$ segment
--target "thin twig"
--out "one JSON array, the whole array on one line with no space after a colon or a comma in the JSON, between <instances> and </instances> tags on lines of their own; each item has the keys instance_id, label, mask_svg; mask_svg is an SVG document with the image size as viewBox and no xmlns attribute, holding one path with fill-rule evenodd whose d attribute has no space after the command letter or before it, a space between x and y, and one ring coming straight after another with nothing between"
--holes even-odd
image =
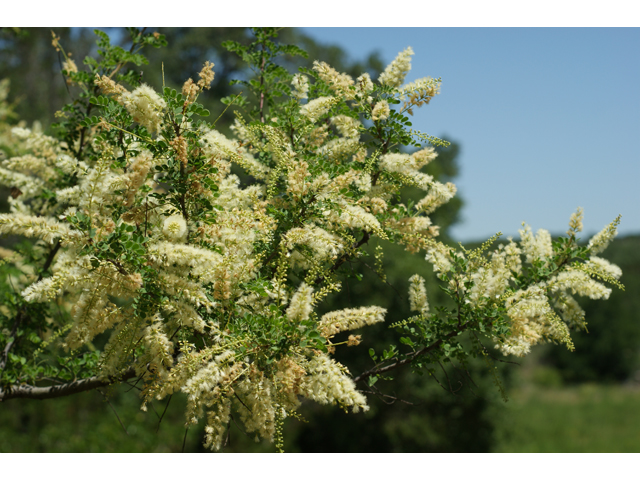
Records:
<instances>
[{"instance_id":1,"label":"thin twig","mask_svg":"<svg viewBox=\"0 0 640 480\"><path fill-rule=\"evenodd\" d=\"M449 390L447 390L455 396L456 392L460 390L460 388L454 391L449 377L448 373L445 368L439 360L436 360L438 364L442 370L449 386Z\"/></svg>"},{"instance_id":2,"label":"thin twig","mask_svg":"<svg viewBox=\"0 0 640 480\"><path fill-rule=\"evenodd\" d=\"M430 375L436 382L444 391L448 392L448 391L445 387L439 380L436 376L435 373L430 372Z\"/></svg>"},{"instance_id":3,"label":"thin twig","mask_svg":"<svg viewBox=\"0 0 640 480\"><path fill-rule=\"evenodd\" d=\"M239 431L243 433L246 437L251 439L251 438L247 432L237 423L233 415L230 415L230 417L234 424L235 424Z\"/></svg>"},{"instance_id":4,"label":"thin twig","mask_svg":"<svg viewBox=\"0 0 640 480\"><path fill-rule=\"evenodd\" d=\"M361 263L372 271L388 286L393 289L396 294L397 295L399 300L403 301L404 299L403 298L397 289L381 276L371 267L365 262L360 260L360 264Z\"/></svg>"},{"instance_id":5,"label":"thin twig","mask_svg":"<svg viewBox=\"0 0 640 480\"><path fill-rule=\"evenodd\" d=\"M117 412L106 395L99 389L97 391L102 395L113 411L120 424L127 435L129 435L127 431Z\"/></svg>"},{"instance_id":6,"label":"thin twig","mask_svg":"<svg viewBox=\"0 0 640 480\"><path fill-rule=\"evenodd\" d=\"M61 60L61 55L59 51L57 53L57 57L60 69L60 73L62 77L67 91L72 101L74 100L69 88L69 84L67 82L67 77L66 79L63 73L62 74L63 66Z\"/></svg>"},{"instance_id":7,"label":"thin twig","mask_svg":"<svg viewBox=\"0 0 640 480\"><path fill-rule=\"evenodd\" d=\"M404 403L411 406L417 406L421 404L412 403L394 396L383 394L378 388L372 387L375 391L371 390L362 390L362 392L374 395L380 398L385 404L390 405L394 404L397 401ZM381 398L382 397L391 399L390 403Z\"/></svg>"},{"instance_id":8,"label":"thin twig","mask_svg":"<svg viewBox=\"0 0 640 480\"><path fill-rule=\"evenodd\" d=\"M231 446L230 445L230 423L228 423L227 426L227 433L223 447Z\"/></svg>"},{"instance_id":9,"label":"thin twig","mask_svg":"<svg viewBox=\"0 0 640 480\"><path fill-rule=\"evenodd\" d=\"M156 434L158 433L162 420L167 410L173 395L170 395L166 405L162 414L159 419L158 426L156 430Z\"/></svg>"},{"instance_id":10,"label":"thin twig","mask_svg":"<svg viewBox=\"0 0 640 480\"><path fill-rule=\"evenodd\" d=\"M264 82L264 69L266 60L264 54L264 43L261 43L261 62L260 73L261 71L260 78L260 106L259 104L260 112L260 117L261 123L265 124L264 115L264 105L265 95L263 90Z\"/></svg>"},{"instance_id":11,"label":"thin twig","mask_svg":"<svg viewBox=\"0 0 640 480\"><path fill-rule=\"evenodd\" d=\"M182 453L184 453L186 441L187 435L189 428L189 426L187 426L185 430L185 432L182 445Z\"/></svg>"},{"instance_id":12,"label":"thin twig","mask_svg":"<svg viewBox=\"0 0 640 480\"><path fill-rule=\"evenodd\" d=\"M172 335L169 340L170 342L174 337L180 330L182 326L179 326L177 329Z\"/></svg>"},{"instance_id":13,"label":"thin twig","mask_svg":"<svg viewBox=\"0 0 640 480\"><path fill-rule=\"evenodd\" d=\"M234 395L243 406L250 412L251 412L251 408L250 410L238 395L234 390Z\"/></svg>"},{"instance_id":14,"label":"thin twig","mask_svg":"<svg viewBox=\"0 0 640 480\"><path fill-rule=\"evenodd\" d=\"M416 357L427 354L440 346L444 340L451 338L458 335L467 329L471 322L467 322L458 328L432 344L414 352L403 359L396 362L385 367L379 368L377 366L369 370L364 372L355 378L354 381L357 382L374 375L376 375L387 372L412 362Z\"/></svg>"},{"instance_id":15,"label":"thin twig","mask_svg":"<svg viewBox=\"0 0 640 480\"><path fill-rule=\"evenodd\" d=\"M143 378L144 374L143 372L143 374L139 376L134 384L132 385L127 382L123 382L132 387L128 390L124 392L127 393L133 389L134 388L138 388L138 390L142 390L141 388L137 387L138 382Z\"/></svg>"},{"instance_id":16,"label":"thin twig","mask_svg":"<svg viewBox=\"0 0 640 480\"><path fill-rule=\"evenodd\" d=\"M38 281L42 280L44 273L48 270L52 263L55 256L59 250L61 246L61 243L58 239L55 245L48 255L44 265L43 266L41 273L40 273L37 281Z\"/></svg>"},{"instance_id":17,"label":"thin twig","mask_svg":"<svg viewBox=\"0 0 640 480\"><path fill-rule=\"evenodd\" d=\"M519 366L521 366L521 364L517 362L505 360L501 358L494 357L486 347L480 340L475 332L473 332L473 334L478 342L478 343L482 348L487 356L489 356L492 360L497 361L503 363L511 364Z\"/></svg>"},{"instance_id":18,"label":"thin twig","mask_svg":"<svg viewBox=\"0 0 640 480\"><path fill-rule=\"evenodd\" d=\"M231 107L231 106L243 92L242 91L236 95L232 100L233 101L229 102L223 111L219 116L212 124L212 126L216 126L215 125L220 118L222 117L229 107Z\"/></svg>"}]
</instances>

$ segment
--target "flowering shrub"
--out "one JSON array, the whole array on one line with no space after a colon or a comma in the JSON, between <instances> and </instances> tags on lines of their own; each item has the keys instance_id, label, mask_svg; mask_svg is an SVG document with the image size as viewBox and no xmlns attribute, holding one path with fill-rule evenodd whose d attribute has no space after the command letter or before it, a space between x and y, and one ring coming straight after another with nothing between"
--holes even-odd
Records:
<instances>
[{"instance_id":1,"label":"flowering shrub","mask_svg":"<svg viewBox=\"0 0 640 480\"><path fill-rule=\"evenodd\" d=\"M277 55L304 55L297 47L274 43L275 30L259 29L252 45L226 44L255 69L258 78L240 82L255 98L255 106L241 95L222 100L239 108L229 139L204 119L210 114L198 101L214 79L214 64L205 63L196 81L187 78L181 92L169 88L157 93L124 65L145 63L138 51L143 45L162 46L164 37L132 30L132 50L111 46L106 35L98 31L101 59L85 59L86 70L78 70L54 36L54 45L65 58L63 74L84 93L61 112L56 138L19 126L1 137L8 152L0 167L0 183L11 188L10 213L0 215L0 233L33 239L0 251L2 266L1 399L54 397L138 378L143 406L179 391L187 395L186 423L206 422L206 446L221 449L232 412L236 411L247 431L282 446L282 421L295 412L303 398L357 412L369 408L358 382L373 385L380 376L409 363L415 370L428 369L431 362L489 353L480 340L486 337L501 353L523 356L538 342L553 341L572 348L569 328L585 328L584 313L572 295L607 299L611 290L600 281L619 286L620 269L597 256L614 237L619 218L581 247L576 236L582 230L582 210L572 215L567 236L554 241L547 231L522 226L521 239L490 249L498 234L476 250L456 249L441 242L429 215L456 195L455 185L440 183L420 169L437 158L434 148L447 142L412 129L409 116L439 93L440 81L429 77L405 85L413 51L406 48L375 81L366 73L355 79L320 61L293 75L275 63ZM375 366L355 377L332 356L336 349L359 345L362 335L342 334L385 320L386 310L372 304L318 315L318 307L326 297L340 290L347 260L363 255L361 247L375 238L397 243L431 263L456 308L430 307L423 278L411 274L408 302L416 315L392 326L402 332L401 342L380 354L369 351ZM422 188L425 197L413 205L400 203L400 192L408 186ZM231 171L234 164L245 172L244 181Z\"/></svg>"}]
</instances>

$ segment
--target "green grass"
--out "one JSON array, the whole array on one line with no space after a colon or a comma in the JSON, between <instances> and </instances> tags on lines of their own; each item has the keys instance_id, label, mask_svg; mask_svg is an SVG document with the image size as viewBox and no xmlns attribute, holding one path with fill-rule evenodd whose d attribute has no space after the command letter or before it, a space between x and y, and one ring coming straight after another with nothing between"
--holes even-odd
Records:
<instances>
[{"instance_id":1,"label":"green grass","mask_svg":"<svg viewBox=\"0 0 640 480\"><path fill-rule=\"evenodd\" d=\"M510 400L505 406L497 434L496 452L640 452L640 389L616 385L586 384L580 386L566 387L545 387L530 385L511 393Z\"/></svg>"}]
</instances>

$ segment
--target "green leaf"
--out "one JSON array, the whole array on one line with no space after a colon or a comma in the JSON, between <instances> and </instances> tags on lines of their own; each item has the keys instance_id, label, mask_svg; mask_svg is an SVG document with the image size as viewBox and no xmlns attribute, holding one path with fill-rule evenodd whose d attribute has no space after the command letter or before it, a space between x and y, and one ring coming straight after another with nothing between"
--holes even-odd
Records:
<instances>
[{"instance_id":1,"label":"green leaf","mask_svg":"<svg viewBox=\"0 0 640 480\"><path fill-rule=\"evenodd\" d=\"M415 344L410 338L406 337L401 337L400 340L400 342L409 346L413 347Z\"/></svg>"}]
</instances>

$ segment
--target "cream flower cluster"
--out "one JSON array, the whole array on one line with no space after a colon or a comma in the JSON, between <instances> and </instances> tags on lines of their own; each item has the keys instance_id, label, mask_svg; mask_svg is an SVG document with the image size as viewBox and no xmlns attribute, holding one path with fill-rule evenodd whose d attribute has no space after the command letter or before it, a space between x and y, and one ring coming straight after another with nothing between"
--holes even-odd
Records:
<instances>
[{"instance_id":1,"label":"cream flower cluster","mask_svg":"<svg viewBox=\"0 0 640 480\"><path fill-rule=\"evenodd\" d=\"M379 100L374 106L372 110L371 116L372 120L377 121L386 120L390 114L390 110L388 102L385 100Z\"/></svg>"},{"instance_id":2,"label":"cream flower cluster","mask_svg":"<svg viewBox=\"0 0 640 480\"><path fill-rule=\"evenodd\" d=\"M449 272L452 266L452 252L450 248L441 243L437 242L428 249L424 259L433 265L434 272L436 272L439 277Z\"/></svg>"},{"instance_id":3,"label":"cream flower cluster","mask_svg":"<svg viewBox=\"0 0 640 480\"><path fill-rule=\"evenodd\" d=\"M539 260L546 262L553 254L552 243L550 233L544 229L539 229L535 237L528 225L523 224L524 228L519 230L521 237L521 247L526 256L526 262L531 263L535 260Z\"/></svg>"},{"instance_id":4,"label":"cream flower cluster","mask_svg":"<svg viewBox=\"0 0 640 480\"><path fill-rule=\"evenodd\" d=\"M152 134L158 132L162 126L163 116L163 112L166 107L166 103L149 85L143 84L130 93L128 92L122 95L121 100L125 107L132 116L134 120L143 125Z\"/></svg>"},{"instance_id":5,"label":"cream flower cluster","mask_svg":"<svg viewBox=\"0 0 640 480\"><path fill-rule=\"evenodd\" d=\"M511 320L511 334L495 346L505 355L511 354L518 356L523 356L530 352L530 347L540 342L548 329L548 316L552 314L544 289L538 286L533 286L524 291L519 291L506 301L507 313Z\"/></svg>"},{"instance_id":6,"label":"cream flower cluster","mask_svg":"<svg viewBox=\"0 0 640 480\"><path fill-rule=\"evenodd\" d=\"M347 158L348 158L362 148L358 140L355 138L340 137L328 141L317 150L318 155L319 155L334 163L341 163Z\"/></svg>"},{"instance_id":7,"label":"cream flower cluster","mask_svg":"<svg viewBox=\"0 0 640 480\"><path fill-rule=\"evenodd\" d=\"M3 168L0 168L0 183L11 186L18 189L23 199L28 199L38 194L45 185L43 181L38 178L23 174L18 172Z\"/></svg>"},{"instance_id":8,"label":"cream flower cluster","mask_svg":"<svg viewBox=\"0 0 640 480\"><path fill-rule=\"evenodd\" d=\"M20 235L32 238L39 238L51 244L57 239L64 237L67 239L73 238L75 232L66 224L61 223L49 217L39 217L16 214L0 214L0 234L9 234Z\"/></svg>"},{"instance_id":9,"label":"cream flower cluster","mask_svg":"<svg viewBox=\"0 0 640 480\"><path fill-rule=\"evenodd\" d=\"M377 323L383 322L387 310L383 308L375 306L363 307L352 309L346 309L330 312L322 316L318 324L318 329L325 338L329 338L340 332L352 330Z\"/></svg>"},{"instance_id":10,"label":"cream flower cluster","mask_svg":"<svg viewBox=\"0 0 640 480\"><path fill-rule=\"evenodd\" d=\"M427 295L424 278L417 274L414 274L409 280L410 284L409 289L409 293L410 307L411 311L416 311L425 316L429 311L429 307L427 299Z\"/></svg>"},{"instance_id":11,"label":"cream flower cluster","mask_svg":"<svg viewBox=\"0 0 640 480\"><path fill-rule=\"evenodd\" d=\"M331 122L337 129L340 134L345 137L350 138L358 139L360 135L359 130L362 126L358 120L348 116L344 115L339 115L331 118Z\"/></svg>"},{"instance_id":12,"label":"cream flower cluster","mask_svg":"<svg viewBox=\"0 0 640 480\"><path fill-rule=\"evenodd\" d=\"M497 252L492 255L491 261L488 265L480 267L470 276L474 286L469 290L468 301L475 306L483 305L489 302L498 300L507 288L512 277L512 273L505 262L505 255Z\"/></svg>"},{"instance_id":13,"label":"cream flower cluster","mask_svg":"<svg viewBox=\"0 0 640 480\"><path fill-rule=\"evenodd\" d=\"M457 192L457 187L451 182L443 184L434 180L429 187L428 194L415 205L416 209L427 214L433 213L438 208L451 200Z\"/></svg>"},{"instance_id":14,"label":"cream flower cluster","mask_svg":"<svg viewBox=\"0 0 640 480\"><path fill-rule=\"evenodd\" d=\"M343 251L344 245L341 239L337 236L320 227L306 224L303 228L294 228L288 231L284 238L285 244L289 250L293 249L296 245L304 245L310 248L313 252L315 258L321 261L329 259L334 259Z\"/></svg>"},{"instance_id":15,"label":"cream flower cluster","mask_svg":"<svg viewBox=\"0 0 640 480\"><path fill-rule=\"evenodd\" d=\"M166 237L171 241L182 241L186 237L187 231L187 224L185 220L182 215L173 215L166 218L163 225L163 232Z\"/></svg>"},{"instance_id":16,"label":"cream flower cluster","mask_svg":"<svg viewBox=\"0 0 640 480\"><path fill-rule=\"evenodd\" d=\"M151 371L164 371L174 363L172 355L174 350L173 345L170 341L164 329L164 323L162 318L158 313L153 317L154 323L145 328L143 340L147 349L145 353L149 361Z\"/></svg>"},{"instance_id":17,"label":"cream flower cluster","mask_svg":"<svg viewBox=\"0 0 640 480\"><path fill-rule=\"evenodd\" d=\"M309 86L308 77L302 74L297 74L293 76L293 78L291 83L295 89L291 92L293 97L299 100L307 99L308 97Z\"/></svg>"},{"instance_id":18,"label":"cream flower cluster","mask_svg":"<svg viewBox=\"0 0 640 480\"><path fill-rule=\"evenodd\" d=\"M314 299L313 294L314 289L310 286L303 282L302 282L293 296L286 312L287 318L294 322L298 322L308 320L313 308Z\"/></svg>"},{"instance_id":19,"label":"cream flower cluster","mask_svg":"<svg viewBox=\"0 0 640 480\"><path fill-rule=\"evenodd\" d=\"M358 392L352 379L345 374L343 367L338 363L324 354L318 354L310 361L307 368L310 373L304 380L301 389L306 397L322 404L339 404L345 407L352 407L354 413L361 411L368 411L369 407L366 403L366 399L362 393Z\"/></svg>"},{"instance_id":20,"label":"cream flower cluster","mask_svg":"<svg viewBox=\"0 0 640 480\"><path fill-rule=\"evenodd\" d=\"M617 226L621 220L619 215L612 223L608 225L601 231L592 237L589 242L588 246L592 254L596 254L600 253L605 250L613 239L617 234Z\"/></svg>"},{"instance_id":21,"label":"cream flower cluster","mask_svg":"<svg viewBox=\"0 0 640 480\"><path fill-rule=\"evenodd\" d=\"M205 152L217 159L227 161L232 161L236 163L257 179L265 179L269 172L269 168L255 159L252 154L248 153L237 141L229 139L221 133L216 130L210 129L200 138ZM240 124L237 124L236 129L241 128Z\"/></svg>"},{"instance_id":22,"label":"cream flower cluster","mask_svg":"<svg viewBox=\"0 0 640 480\"><path fill-rule=\"evenodd\" d=\"M159 266L166 267L188 267L190 272L194 277L199 278L204 282L211 282L215 280L215 271L217 266L221 263L223 259L221 255L212 251L203 248L160 241L149 247L150 260Z\"/></svg>"},{"instance_id":23,"label":"cream flower cluster","mask_svg":"<svg viewBox=\"0 0 640 480\"><path fill-rule=\"evenodd\" d=\"M323 81L328 84L332 91L337 95L347 100L351 100L355 98L355 89L353 88L354 82L351 76L346 74L337 72L334 68L330 67L326 62L320 62L316 60L313 63L313 70L315 70Z\"/></svg>"},{"instance_id":24,"label":"cream flower cluster","mask_svg":"<svg viewBox=\"0 0 640 480\"><path fill-rule=\"evenodd\" d=\"M414 53L413 48L409 47L398 54L396 58L387 66L378 79L381 84L393 87L400 87L411 68L411 57Z\"/></svg>"},{"instance_id":25,"label":"cream flower cluster","mask_svg":"<svg viewBox=\"0 0 640 480\"><path fill-rule=\"evenodd\" d=\"M578 208L576 212L571 215L569 225L570 229L567 232L568 235L573 232L577 233L582 231L583 227L583 208Z\"/></svg>"},{"instance_id":26,"label":"cream flower cluster","mask_svg":"<svg viewBox=\"0 0 640 480\"><path fill-rule=\"evenodd\" d=\"M433 182L433 177L417 170L419 169L416 157L413 155L398 153L390 153L381 157L380 162L380 167L389 172L398 173L406 177L417 186L422 189L427 190Z\"/></svg>"},{"instance_id":27,"label":"cream flower cluster","mask_svg":"<svg viewBox=\"0 0 640 480\"><path fill-rule=\"evenodd\" d=\"M334 97L320 97L310 101L300 108L300 114L308 119L310 122L315 123L318 119L327 114L330 109L338 100Z\"/></svg>"},{"instance_id":28,"label":"cream flower cluster","mask_svg":"<svg viewBox=\"0 0 640 480\"><path fill-rule=\"evenodd\" d=\"M365 73L357 78L356 83L356 95L359 99L368 102L372 101L369 93L375 88L369 74Z\"/></svg>"},{"instance_id":29,"label":"cream flower cluster","mask_svg":"<svg viewBox=\"0 0 640 480\"><path fill-rule=\"evenodd\" d=\"M333 214L329 218L339 224L349 229L361 229L366 231L373 232L381 238L387 238L378 219L373 215L365 211L362 207L355 205L351 205L345 202L340 205L341 212L338 217L337 214Z\"/></svg>"},{"instance_id":30,"label":"cream flower cluster","mask_svg":"<svg viewBox=\"0 0 640 480\"><path fill-rule=\"evenodd\" d=\"M530 347L545 340L551 340L566 344L569 348L573 348L567 326L585 328L585 316L584 312L572 295L580 295L595 299L608 299L612 290L590 276L592 275L616 284L622 273L620 268L601 258L593 255L585 262L573 263L546 281L533 285L526 290L518 290L506 299L507 312L512 322L510 335L505 338L498 339L496 347L506 355L511 354L522 356L529 352ZM501 295L509 281L509 272L520 273L522 267L519 258L521 252L525 254L526 261L530 263L537 259L546 262L553 253L549 232L540 229L535 237L526 225L521 231L520 249L512 240L507 246L497 250L493 255L491 265L494 271L488 272L482 267L472 276L475 282L470 297L473 301L480 301L479 288L483 289L483 296ZM601 251L601 246L610 240L616 234L617 219L602 231L590 247L592 253ZM570 219L570 233L581 231L582 213L580 208ZM499 285L498 289L489 289L490 285ZM551 305L560 313L561 319L555 312Z\"/></svg>"},{"instance_id":31,"label":"cream flower cluster","mask_svg":"<svg viewBox=\"0 0 640 480\"><path fill-rule=\"evenodd\" d=\"M413 114L412 108L416 107L420 107L426 104L436 95L440 93L440 81L427 77L415 81L405 85L399 90L400 94L400 99L404 101L402 110Z\"/></svg>"}]
</instances>

